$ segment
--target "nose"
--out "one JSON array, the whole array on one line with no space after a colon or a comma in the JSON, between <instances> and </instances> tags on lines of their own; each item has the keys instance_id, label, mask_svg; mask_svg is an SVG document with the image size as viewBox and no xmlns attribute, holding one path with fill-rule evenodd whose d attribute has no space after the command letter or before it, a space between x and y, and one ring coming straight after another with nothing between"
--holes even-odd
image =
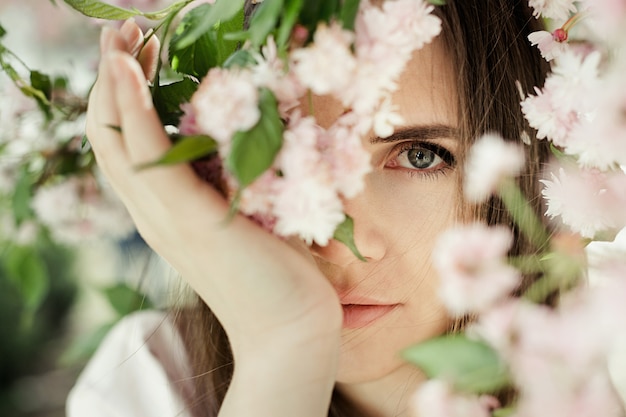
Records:
<instances>
[{"instance_id":1,"label":"nose","mask_svg":"<svg viewBox=\"0 0 626 417\"><path fill-rule=\"evenodd\" d=\"M344 201L344 209L347 215L353 219L354 223L354 239L356 247L362 256L368 261L376 261L382 259L385 255L387 246L385 241L385 237L383 225L378 215L379 211L376 208L376 202L374 196L368 192L366 187L366 190L352 199ZM355 262L361 262L344 243L332 239L325 247L314 245L310 250L317 256L332 264L340 267L348 265Z\"/></svg>"}]
</instances>

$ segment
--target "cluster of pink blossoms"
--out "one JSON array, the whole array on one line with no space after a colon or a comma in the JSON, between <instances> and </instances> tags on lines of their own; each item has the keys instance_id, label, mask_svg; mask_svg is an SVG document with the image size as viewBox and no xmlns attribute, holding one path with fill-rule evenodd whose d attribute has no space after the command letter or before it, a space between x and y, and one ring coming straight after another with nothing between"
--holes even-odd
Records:
<instances>
[{"instance_id":1,"label":"cluster of pink blossoms","mask_svg":"<svg viewBox=\"0 0 626 417\"><path fill-rule=\"evenodd\" d=\"M391 95L397 88L397 81L413 52L432 40L441 30L441 20L430 13L434 7L422 0L392 0L378 7L367 1L361 1L353 32L343 29L338 22L322 24L316 29L312 43L304 47L293 49L285 60L278 58L275 45L270 38L260 54L256 54L256 64L248 68L212 69L203 80L188 106L180 127L184 134L201 133L210 136L218 142L220 158L227 159L234 133L249 130L258 122L260 115L258 105L260 88L268 88L276 97L281 118L286 121L282 147L271 168L243 190L239 207L240 211L259 220L275 234L286 237L295 236L310 244L326 245L336 229L345 219L342 200L352 198L364 188L364 176L371 170L369 153L362 147L362 138L371 132L380 137L388 137L402 120L391 103ZM321 127L315 117L315 108L307 108L307 93L328 98L343 107L342 115L329 126ZM223 172L233 193L239 186L231 174Z\"/></svg>"},{"instance_id":2,"label":"cluster of pink blossoms","mask_svg":"<svg viewBox=\"0 0 626 417\"><path fill-rule=\"evenodd\" d=\"M521 275L505 259L513 238L501 229L475 224L454 229L444 234L435 249L433 263L441 278L440 295L447 309L456 316L468 314L477 318L466 335L489 344L506 364L511 382L519 393L511 415L518 417L544 415L567 417L599 415L622 417L626 402L626 375L623 371L626 362L623 318L626 314L626 250L603 246L602 255L589 258L596 283L592 286L580 285L562 294L556 308L538 305L525 298L511 297ZM550 140L559 154L547 167L542 192L547 204L546 215L554 220L558 234L550 239L549 251L542 254L546 275L558 280L583 271L586 263L580 237L592 240L612 239L619 230L626 230L626 75L626 0L528 0L537 18L548 17L560 26L556 30L532 33L528 39L553 66L545 84L523 99L521 107L530 125L537 130L538 140ZM481 203L498 191L504 180L518 175L523 165L523 149L506 143L495 135L485 135L469 153L464 187L468 200ZM433 380L423 385L415 395L414 405L418 415L479 417L491 415L495 399L456 392L446 380Z\"/></svg>"},{"instance_id":3,"label":"cluster of pink blossoms","mask_svg":"<svg viewBox=\"0 0 626 417\"><path fill-rule=\"evenodd\" d=\"M537 32L529 37L540 49L547 60L553 59L552 71L542 88L536 88L535 95L529 95L522 103L522 109L530 125L538 130L538 138L549 140L574 162L572 166L565 162L555 164L551 174L544 180L544 195L548 204L547 214L553 218L558 218L572 231L592 239L599 234L610 235L626 226L626 211L617 209L626 205L626 175L622 169L626 164L626 80L623 75L626 71L623 42L625 31L614 24L614 18L626 23L626 6L624 1L579 1L577 13L552 34L556 35L565 31L560 40L549 41L546 32ZM570 2L556 2L566 10L576 11L575 7L565 7ZM563 20L568 17L559 15L552 16ZM551 2L542 2L547 7ZM543 42L537 38L548 39Z\"/></svg>"}]
</instances>

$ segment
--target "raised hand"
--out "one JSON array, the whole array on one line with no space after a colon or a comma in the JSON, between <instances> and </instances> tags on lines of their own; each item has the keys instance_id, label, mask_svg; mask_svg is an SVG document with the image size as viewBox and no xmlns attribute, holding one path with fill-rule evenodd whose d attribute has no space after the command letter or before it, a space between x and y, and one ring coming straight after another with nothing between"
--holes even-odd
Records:
<instances>
[{"instance_id":1,"label":"raised hand","mask_svg":"<svg viewBox=\"0 0 626 417\"><path fill-rule=\"evenodd\" d=\"M319 271L305 248L285 242L268 233L244 217L238 216L225 225L229 205L218 192L197 177L191 167L184 164L137 171L137 165L159 158L171 145L152 104L147 82L153 75L159 40L153 36L144 44L144 34L131 20L118 31L107 28L102 32L99 76L90 96L87 124L87 134L101 169L127 207L145 241L175 268L217 315L229 336L236 362L234 378L223 408L223 415L240 415L254 411L254 415L284 415L315 416L325 415L334 382L342 318L341 307L334 289ZM276 397L275 392L285 392L284 396Z\"/></svg>"}]
</instances>

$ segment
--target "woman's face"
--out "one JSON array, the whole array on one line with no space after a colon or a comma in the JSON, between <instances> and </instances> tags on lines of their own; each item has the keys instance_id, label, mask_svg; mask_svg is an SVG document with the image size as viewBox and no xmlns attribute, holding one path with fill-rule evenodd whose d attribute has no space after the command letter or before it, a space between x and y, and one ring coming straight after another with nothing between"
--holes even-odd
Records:
<instances>
[{"instance_id":1,"label":"woman's face","mask_svg":"<svg viewBox=\"0 0 626 417\"><path fill-rule=\"evenodd\" d=\"M313 247L312 252L320 268L335 288L344 306L344 324L338 382L352 384L377 380L401 371L404 363L399 357L398 352L414 343L444 332L450 323L437 296L438 279L431 266L431 252L436 238L455 221L458 196L456 161L460 146L455 132L457 128L457 97L454 70L438 40L416 53L404 72L393 100L405 122L403 128L396 128L395 135L384 140L365 138L365 146L371 152L373 169L367 178L365 191L346 203L346 212L355 220L355 242L367 262L359 261L343 244L333 241L327 247ZM321 123L333 121L342 111L330 98L318 97L314 103L317 118Z\"/></svg>"}]
</instances>

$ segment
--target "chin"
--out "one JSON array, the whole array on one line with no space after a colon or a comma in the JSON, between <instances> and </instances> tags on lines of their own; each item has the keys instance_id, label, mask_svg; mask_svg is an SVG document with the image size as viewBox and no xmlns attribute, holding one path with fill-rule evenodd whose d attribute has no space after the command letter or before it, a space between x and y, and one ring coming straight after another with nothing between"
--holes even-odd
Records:
<instances>
[{"instance_id":1,"label":"chin","mask_svg":"<svg viewBox=\"0 0 626 417\"><path fill-rule=\"evenodd\" d=\"M398 351L385 356L379 355L371 356L363 352L356 352L352 349L344 350L342 347L337 374L337 383L344 384L360 384L375 381L383 378L389 375L407 363L398 357Z\"/></svg>"}]
</instances>

